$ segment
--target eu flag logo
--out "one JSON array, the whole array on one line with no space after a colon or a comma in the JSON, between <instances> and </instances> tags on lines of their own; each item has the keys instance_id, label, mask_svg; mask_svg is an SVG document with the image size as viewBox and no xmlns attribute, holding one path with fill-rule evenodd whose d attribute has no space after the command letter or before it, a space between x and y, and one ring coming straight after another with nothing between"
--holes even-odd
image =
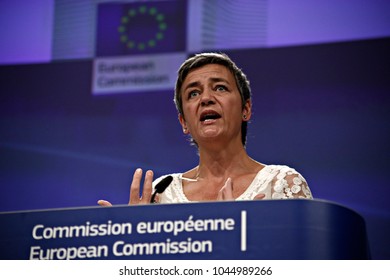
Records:
<instances>
[{"instance_id":1,"label":"eu flag logo","mask_svg":"<svg viewBox=\"0 0 390 280\"><path fill-rule=\"evenodd\" d=\"M186 48L186 1L178 0L173 1L139 2L126 4L120 3L103 3L98 5L98 15L96 56L115 56L139 54L164 53L173 52L185 52Z\"/></svg>"}]
</instances>

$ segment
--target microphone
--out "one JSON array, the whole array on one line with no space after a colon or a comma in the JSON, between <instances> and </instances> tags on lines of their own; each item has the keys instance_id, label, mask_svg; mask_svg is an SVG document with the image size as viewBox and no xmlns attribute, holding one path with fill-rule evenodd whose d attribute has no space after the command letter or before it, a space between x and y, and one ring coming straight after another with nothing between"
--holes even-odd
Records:
<instances>
[{"instance_id":1,"label":"microphone","mask_svg":"<svg viewBox=\"0 0 390 280\"><path fill-rule=\"evenodd\" d=\"M157 193L159 194L163 193L168 186L169 186L173 179L173 177L169 175L170 176L168 176L164 178L155 186L155 190L151 198L150 203L155 203L155 197Z\"/></svg>"}]
</instances>

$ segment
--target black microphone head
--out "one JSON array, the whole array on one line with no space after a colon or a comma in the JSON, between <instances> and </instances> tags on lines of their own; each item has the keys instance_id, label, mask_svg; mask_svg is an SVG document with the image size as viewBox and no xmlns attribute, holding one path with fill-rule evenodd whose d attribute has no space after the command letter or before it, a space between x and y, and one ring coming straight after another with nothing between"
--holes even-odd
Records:
<instances>
[{"instance_id":1,"label":"black microphone head","mask_svg":"<svg viewBox=\"0 0 390 280\"><path fill-rule=\"evenodd\" d=\"M161 180L155 187L155 192L160 194L164 192L167 187L169 186L173 179L173 177L169 175Z\"/></svg>"}]
</instances>

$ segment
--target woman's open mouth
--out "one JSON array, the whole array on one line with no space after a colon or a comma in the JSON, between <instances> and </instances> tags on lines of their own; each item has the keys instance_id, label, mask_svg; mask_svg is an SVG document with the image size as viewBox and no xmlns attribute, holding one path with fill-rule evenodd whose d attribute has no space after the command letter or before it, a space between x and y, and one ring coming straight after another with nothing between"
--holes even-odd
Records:
<instances>
[{"instance_id":1,"label":"woman's open mouth","mask_svg":"<svg viewBox=\"0 0 390 280\"><path fill-rule=\"evenodd\" d=\"M200 121L203 123L211 123L220 118L221 118L221 115L215 111L207 110L202 113L200 117Z\"/></svg>"}]
</instances>

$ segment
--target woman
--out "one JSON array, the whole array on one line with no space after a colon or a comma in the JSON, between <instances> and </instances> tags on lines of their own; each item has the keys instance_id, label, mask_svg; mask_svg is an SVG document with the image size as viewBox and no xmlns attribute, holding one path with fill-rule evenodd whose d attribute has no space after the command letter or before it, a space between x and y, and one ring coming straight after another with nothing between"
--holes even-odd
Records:
<instances>
[{"instance_id":1,"label":"woman","mask_svg":"<svg viewBox=\"0 0 390 280\"><path fill-rule=\"evenodd\" d=\"M175 102L179 115L179 120L184 133L190 136L193 143L197 146L199 154L199 165L184 173L170 174L174 179L165 191L156 198L159 203L178 203L202 201L298 198L312 198L310 190L304 178L292 168L280 165L264 165L249 157L245 149L247 125L252 113L251 92L248 80L244 74L227 55L216 53L201 53L186 60L179 69L175 90ZM142 195L139 194L142 175L142 170L138 168L134 174L131 186L129 204L144 204L150 202L153 187L166 176L161 177L153 182L153 171L146 171ZM103 206L110 206L109 202L101 200L97 203Z\"/></svg>"}]
</instances>

